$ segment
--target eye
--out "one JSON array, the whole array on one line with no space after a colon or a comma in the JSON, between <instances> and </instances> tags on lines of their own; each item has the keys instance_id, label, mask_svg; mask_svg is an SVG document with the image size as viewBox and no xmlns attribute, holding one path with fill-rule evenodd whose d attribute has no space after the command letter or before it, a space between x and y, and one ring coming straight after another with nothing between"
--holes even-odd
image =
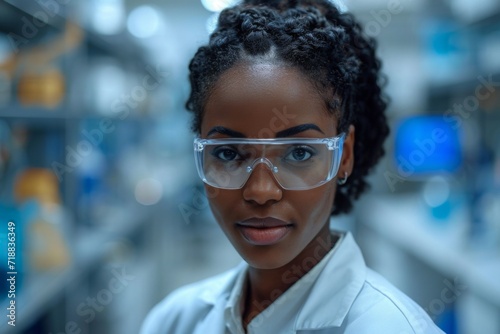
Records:
<instances>
[{"instance_id":1,"label":"eye","mask_svg":"<svg viewBox=\"0 0 500 334\"><path fill-rule=\"evenodd\" d=\"M285 159L291 161L296 162L300 162L309 160L314 154L314 151L310 148L306 146L297 146L292 148L286 156Z\"/></svg>"},{"instance_id":2,"label":"eye","mask_svg":"<svg viewBox=\"0 0 500 334\"><path fill-rule=\"evenodd\" d=\"M233 161L238 159L241 158L238 152L235 150L229 147L220 147L218 148L217 148L212 151L212 155L216 157L218 159L224 161Z\"/></svg>"}]
</instances>

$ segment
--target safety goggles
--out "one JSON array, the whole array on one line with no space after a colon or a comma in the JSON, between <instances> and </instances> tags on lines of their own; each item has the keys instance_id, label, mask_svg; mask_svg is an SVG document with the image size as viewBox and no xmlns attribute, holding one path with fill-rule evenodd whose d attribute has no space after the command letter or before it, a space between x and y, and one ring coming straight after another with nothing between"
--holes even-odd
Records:
<instances>
[{"instance_id":1,"label":"safety goggles","mask_svg":"<svg viewBox=\"0 0 500 334\"><path fill-rule=\"evenodd\" d=\"M194 150L195 160L199 176L205 183L216 188L229 189L239 189L243 187L256 167L261 163L268 167L281 187L287 190L305 190L317 187L333 179L337 174L341 159L345 134L343 133L338 136L330 138L296 138L274 139L248 139L244 138L218 139L209 139L195 138L194 143Z\"/></svg>"}]
</instances>

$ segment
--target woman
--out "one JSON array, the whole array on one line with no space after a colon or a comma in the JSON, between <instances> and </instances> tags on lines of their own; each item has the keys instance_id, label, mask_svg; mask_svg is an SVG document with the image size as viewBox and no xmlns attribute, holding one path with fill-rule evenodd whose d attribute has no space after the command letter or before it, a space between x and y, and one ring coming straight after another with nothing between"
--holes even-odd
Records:
<instances>
[{"instance_id":1,"label":"woman","mask_svg":"<svg viewBox=\"0 0 500 334\"><path fill-rule=\"evenodd\" d=\"M211 209L222 230L245 261L240 266L218 276L176 290L152 310L143 326L142 333L385 333L441 333L421 308L365 265L360 251L350 234L329 230L330 215L350 212L353 201L368 187L364 178L384 153L382 145L389 132L384 113L386 106L380 87L380 63L375 54L375 42L363 36L361 27L350 14L342 13L329 1L277 1L247 1L221 12L217 28L210 38L209 44L200 48L190 63L190 79L192 90L186 107L194 113L193 129L198 135L194 147L198 172L204 182Z\"/></svg>"}]
</instances>

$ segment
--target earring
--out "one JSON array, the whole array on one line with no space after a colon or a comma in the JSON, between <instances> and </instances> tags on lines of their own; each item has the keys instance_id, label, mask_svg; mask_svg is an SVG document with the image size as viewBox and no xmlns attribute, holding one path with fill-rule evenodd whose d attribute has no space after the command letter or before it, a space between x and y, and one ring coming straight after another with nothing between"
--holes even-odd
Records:
<instances>
[{"instance_id":1,"label":"earring","mask_svg":"<svg viewBox=\"0 0 500 334\"><path fill-rule=\"evenodd\" d=\"M346 171L344 174L344 178L339 178L337 181L338 185L344 185L347 181L348 177L348 173Z\"/></svg>"}]
</instances>

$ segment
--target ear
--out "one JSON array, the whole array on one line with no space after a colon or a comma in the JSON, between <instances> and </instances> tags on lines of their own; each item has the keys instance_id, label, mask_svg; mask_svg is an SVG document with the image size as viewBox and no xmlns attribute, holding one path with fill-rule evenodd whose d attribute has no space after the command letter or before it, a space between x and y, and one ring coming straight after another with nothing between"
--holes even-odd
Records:
<instances>
[{"instance_id":1,"label":"ear","mask_svg":"<svg viewBox=\"0 0 500 334\"><path fill-rule=\"evenodd\" d=\"M344 141L342 157L337 177L342 178L347 174L348 177L352 174L354 163L354 153L355 133L355 129L354 125L350 125Z\"/></svg>"}]
</instances>

